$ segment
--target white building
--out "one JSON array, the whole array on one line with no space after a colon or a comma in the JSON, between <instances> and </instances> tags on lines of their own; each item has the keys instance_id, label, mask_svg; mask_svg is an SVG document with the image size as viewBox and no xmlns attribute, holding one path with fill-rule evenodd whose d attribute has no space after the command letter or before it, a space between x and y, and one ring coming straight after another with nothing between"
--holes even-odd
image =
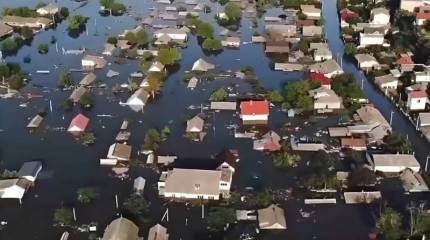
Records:
<instances>
[{"instance_id":1,"label":"white building","mask_svg":"<svg viewBox=\"0 0 430 240\"><path fill-rule=\"evenodd\" d=\"M324 47L326 48L316 48L314 52L314 60L318 62L324 61L327 60L331 60L332 58L332 53L328 47Z\"/></svg>"},{"instance_id":2,"label":"white building","mask_svg":"<svg viewBox=\"0 0 430 240\"><path fill-rule=\"evenodd\" d=\"M159 38L164 35L167 35L173 41L182 43L187 41L188 35L186 30L185 32L185 29L170 28L166 28L156 31L154 34L154 38L158 39Z\"/></svg>"},{"instance_id":3,"label":"white building","mask_svg":"<svg viewBox=\"0 0 430 240\"><path fill-rule=\"evenodd\" d=\"M269 107L269 101L266 100L262 101L256 101L252 100L250 101L245 101L241 102L240 106L240 110L241 110L240 116L243 122L243 124L266 124L268 120L270 110Z\"/></svg>"},{"instance_id":4,"label":"white building","mask_svg":"<svg viewBox=\"0 0 430 240\"><path fill-rule=\"evenodd\" d=\"M414 77L415 83L429 83L430 81L430 73L429 71L425 71L423 72L416 72L414 73L415 79Z\"/></svg>"},{"instance_id":5,"label":"white building","mask_svg":"<svg viewBox=\"0 0 430 240\"><path fill-rule=\"evenodd\" d=\"M309 93L314 99L314 110L331 109L339 109L343 108L342 102L342 98L337 95L334 91L325 87L320 87L316 89L314 89L309 91Z\"/></svg>"},{"instance_id":6,"label":"white building","mask_svg":"<svg viewBox=\"0 0 430 240\"><path fill-rule=\"evenodd\" d=\"M424 110L426 107L428 97L426 92L421 90L422 91L413 91L408 93L408 95L407 106L409 110Z\"/></svg>"},{"instance_id":7,"label":"white building","mask_svg":"<svg viewBox=\"0 0 430 240\"><path fill-rule=\"evenodd\" d=\"M367 159L368 157L369 162L373 164L374 171L378 171L388 173L398 173L408 168L409 168L415 172L420 172L420 165L414 155L402 154L375 154L371 155L367 154Z\"/></svg>"},{"instance_id":8,"label":"white building","mask_svg":"<svg viewBox=\"0 0 430 240\"><path fill-rule=\"evenodd\" d=\"M371 10L371 15L372 23L375 24L389 24L390 22L390 14L388 9L384 8L380 7L382 8L375 8Z\"/></svg>"},{"instance_id":9,"label":"white building","mask_svg":"<svg viewBox=\"0 0 430 240\"><path fill-rule=\"evenodd\" d=\"M18 199L21 201L25 193L28 186L28 182L24 179L8 179L4 180L0 180L0 198L5 199Z\"/></svg>"},{"instance_id":10,"label":"white building","mask_svg":"<svg viewBox=\"0 0 430 240\"><path fill-rule=\"evenodd\" d=\"M396 78L391 74L386 74L388 75L378 76L380 77L375 77L375 83L382 89L397 89L398 85L398 79Z\"/></svg>"},{"instance_id":11,"label":"white building","mask_svg":"<svg viewBox=\"0 0 430 240\"><path fill-rule=\"evenodd\" d=\"M401 0L400 3L400 8L401 10L405 10L410 12L414 12L415 8L418 8L422 6L429 5L430 3L430 1L428 0Z\"/></svg>"},{"instance_id":12,"label":"white building","mask_svg":"<svg viewBox=\"0 0 430 240\"><path fill-rule=\"evenodd\" d=\"M36 12L40 15L52 15L57 14L60 10L59 6L56 5L52 3L49 3L49 4L43 7L37 9Z\"/></svg>"},{"instance_id":13,"label":"white building","mask_svg":"<svg viewBox=\"0 0 430 240\"><path fill-rule=\"evenodd\" d=\"M337 75L345 73L344 72L340 65L333 59L319 63L316 63L312 65L309 66L309 67L310 72L315 72L324 74L325 77L330 78L331 78Z\"/></svg>"},{"instance_id":14,"label":"white building","mask_svg":"<svg viewBox=\"0 0 430 240\"><path fill-rule=\"evenodd\" d=\"M380 65L376 58L369 54L356 54L355 57L358 63L358 67L364 70L379 69L380 67Z\"/></svg>"},{"instance_id":15,"label":"white building","mask_svg":"<svg viewBox=\"0 0 430 240\"><path fill-rule=\"evenodd\" d=\"M360 47L365 47L371 45L383 45L384 43L384 35L381 33L360 33Z\"/></svg>"}]
</instances>

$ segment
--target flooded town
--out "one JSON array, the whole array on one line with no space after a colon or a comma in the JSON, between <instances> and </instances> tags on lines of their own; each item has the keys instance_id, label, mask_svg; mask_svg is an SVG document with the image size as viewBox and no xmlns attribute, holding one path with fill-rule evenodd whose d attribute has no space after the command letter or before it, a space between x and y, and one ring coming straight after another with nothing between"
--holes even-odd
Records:
<instances>
[{"instance_id":1,"label":"flooded town","mask_svg":"<svg viewBox=\"0 0 430 240\"><path fill-rule=\"evenodd\" d=\"M430 192L429 188L430 126L430 0L42 0L0 0L0 239L80 240L85 239L120 240L202 240L211 239L252 240L269 239L424 240L430 238Z\"/></svg>"}]
</instances>

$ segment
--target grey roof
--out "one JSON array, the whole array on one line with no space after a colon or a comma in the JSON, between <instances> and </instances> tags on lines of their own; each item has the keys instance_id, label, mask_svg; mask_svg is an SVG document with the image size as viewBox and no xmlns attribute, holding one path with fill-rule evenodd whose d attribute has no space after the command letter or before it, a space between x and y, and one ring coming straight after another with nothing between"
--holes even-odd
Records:
<instances>
[{"instance_id":1,"label":"grey roof","mask_svg":"<svg viewBox=\"0 0 430 240\"><path fill-rule=\"evenodd\" d=\"M201 132L203 129L204 124L204 120L197 115L191 119L187 121L187 127L186 132Z\"/></svg>"},{"instance_id":2,"label":"grey roof","mask_svg":"<svg viewBox=\"0 0 430 240\"><path fill-rule=\"evenodd\" d=\"M409 192L424 192L429 191L429 189L426 183L420 174L415 172L410 169L406 169L400 173L399 177L405 190Z\"/></svg>"},{"instance_id":3,"label":"grey roof","mask_svg":"<svg viewBox=\"0 0 430 240\"><path fill-rule=\"evenodd\" d=\"M77 87L79 88L74 89L74 90L70 96L69 99L73 101L75 103L79 102L80 98L87 92L87 89L85 87L81 86Z\"/></svg>"},{"instance_id":4,"label":"grey roof","mask_svg":"<svg viewBox=\"0 0 430 240\"><path fill-rule=\"evenodd\" d=\"M157 224L150 228L148 235L148 240L168 240L169 234L167 233L167 229L161 225L159 224Z\"/></svg>"},{"instance_id":5,"label":"grey roof","mask_svg":"<svg viewBox=\"0 0 430 240\"><path fill-rule=\"evenodd\" d=\"M220 195L219 183L221 176L221 171L210 170L190 169L185 169L175 168L169 172L165 181L165 192L176 193L181 193L203 195L201 194L214 195Z\"/></svg>"},{"instance_id":6,"label":"grey roof","mask_svg":"<svg viewBox=\"0 0 430 240\"><path fill-rule=\"evenodd\" d=\"M125 218L121 217L114 220L109 224L104 233L102 240L137 240L138 238L138 232L139 230L137 226L131 221Z\"/></svg>"},{"instance_id":7,"label":"grey roof","mask_svg":"<svg viewBox=\"0 0 430 240\"><path fill-rule=\"evenodd\" d=\"M39 127L39 126L43 120L43 117L38 114L36 116L32 118L32 119L27 126L29 128L35 128Z\"/></svg>"},{"instance_id":8,"label":"grey roof","mask_svg":"<svg viewBox=\"0 0 430 240\"><path fill-rule=\"evenodd\" d=\"M80 81L79 85L86 86L90 85L96 80L97 76L92 72L88 74Z\"/></svg>"},{"instance_id":9,"label":"grey roof","mask_svg":"<svg viewBox=\"0 0 430 240\"><path fill-rule=\"evenodd\" d=\"M207 71L215 68L215 65L208 62L201 58L200 59L199 59L193 64L192 71Z\"/></svg>"},{"instance_id":10,"label":"grey roof","mask_svg":"<svg viewBox=\"0 0 430 240\"><path fill-rule=\"evenodd\" d=\"M309 66L309 69L312 71L326 73L331 73L337 71L341 71L342 69L339 65L335 60L332 59L321 63L317 63Z\"/></svg>"},{"instance_id":11,"label":"grey roof","mask_svg":"<svg viewBox=\"0 0 430 240\"><path fill-rule=\"evenodd\" d=\"M25 178L29 176L30 177L36 178L42 167L42 163L39 161L33 161L29 162L25 162L21 167L17 174L18 177Z\"/></svg>"},{"instance_id":12,"label":"grey roof","mask_svg":"<svg viewBox=\"0 0 430 240\"><path fill-rule=\"evenodd\" d=\"M398 81L397 78L396 78L391 74L387 74L382 76L376 77L375 78L375 83L379 85L386 83L388 83Z\"/></svg>"},{"instance_id":13,"label":"grey roof","mask_svg":"<svg viewBox=\"0 0 430 240\"><path fill-rule=\"evenodd\" d=\"M211 102L210 108L212 109L210 110L233 110L233 111L237 109L237 103L235 102Z\"/></svg>"},{"instance_id":14,"label":"grey roof","mask_svg":"<svg viewBox=\"0 0 430 240\"><path fill-rule=\"evenodd\" d=\"M377 62L376 58L373 56L369 54L356 54L355 57L356 60L360 63L371 61L373 61Z\"/></svg>"},{"instance_id":15,"label":"grey roof","mask_svg":"<svg viewBox=\"0 0 430 240\"><path fill-rule=\"evenodd\" d=\"M422 112L418 114L420 115L419 116L420 126L426 126L430 125L430 112Z\"/></svg>"},{"instance_id":16,"label":"grey roof","mask_svg":"<svg viewBox=\"0 0 430 240\"><path fill-rule=\"evenodd\" d=\"M198 80L196 77L192 77L189 81L187 87L188 88L192 88L192 89L196 87L197 86Z\"/></svg>"},{"instance_id":17,"label":"grey roof","mask_svg":"<svg viewBox=\"0 0 430 240\"><path fill-rule=\"evenodd\" d=\"M316 49L323 48L327 48L329 47L327 43L320 42L316 43L312 43L311 41L309 49L311 50Z\"/></svg>"},{"instance_id":18,"label":"grey roof","mask_svg":"<svg viewBox=\"0 0 430 240\"><path fill-rule=\"evenodd\" d=\"M406 154L373 154L372 156L375 166L404 166L412 168L413 167L420 168L420 165L414 155Z\"/></svg>"},{"instance_id":19,"label":"grey roof","mask_svg":"<svg viewBox=\"0 0 430 240\"><path fill-rule=\"evenodd\" d=\"M303 26L302 31L303 36L318 36L322 35L322 27L320 26Z\"/></svg>"},{"instance_id":20,"label":"grey roof","mask_svg":"<svg viewBox=\"0 0 430 240\"><path fill-rule=\"evenodd\" d=\"M392 129L390 125L380 111L374 107L369 105L365 106L364 106L356 111L360 118L364 123L369 125L374 124L376 123L381 125L388 129Z\"/></svg>"},{"instance_id":21,"label":"grey roof","mask_svg":"<svg viewBox=\"0 0 430 240\"><path fill-rule=\"evenodd\" d=\"M0 22L0 38L9 34L13 32L13 28L7 25L2 22Z\"/></svg>"},{"instance_id":22,"label":"grey roof","mask_svg":"<svg viewBox=\"0 0 430 240\"><path fill-rule=\"evenodd\" d=\"M274 204L272 204L266 208L258 210L258 215L259 225L260 229L285 229L287 228L286 223L284 212L284 210Z\"/></svg>"},{"instance_id":23,"label":"grey roof","mask_svg":"<svg viewBox=\"0 0 430 240\"><path fill-rule=\"evenodd\" d=\"M142 104L146 104L146 103L150 96L149 93L142 88L140 88L140 89L133 93L127 101L128 104L131 104L134 99L138 99L144 103Z\"/></svg>"}]
</instances>

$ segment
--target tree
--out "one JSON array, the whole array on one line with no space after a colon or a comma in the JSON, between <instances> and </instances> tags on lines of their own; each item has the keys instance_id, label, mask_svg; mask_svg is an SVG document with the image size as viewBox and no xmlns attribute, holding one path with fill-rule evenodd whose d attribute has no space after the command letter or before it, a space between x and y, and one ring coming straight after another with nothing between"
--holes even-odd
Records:
<instances>
[{"instance_id":1,"label":"tree","mask_svg":"<svg viewBox=\"0 0 430 240\"><path fill-rule=\"evenodd\" d=\"M239 5L235 3L231 2L230 2L226 4L225 9L225 13L229 19L229 20L236 21L240 20L241 16L242 16L242 12Z\"/></svg>"},{"instance_id":2,"label":"tree","mask_svg":"<svg viewBox=\"0 0 430 240\"><path fill-rule=\"evenodd\" d=\"M143 29L138 30L136 33L135 32L137 44L140 46L148 44L148 36L147 32Z\"/></svg>"},{"instance_id":3,"label":"tree","mask_svg":"<svg viewBox=\"0 0 430 240\"><path fill-rule=\"evenodd\" d=\"M247 203L254 208L262 208L266 207L271 204L273 199L273 195L270 191L266 190L258 192L256 192L251 194L247 199Z\"/></svg>"},{"instance_id":4,"label":"tree","mask_svg":"<svg viewBox=\"0 0 430 240\"><path fill-rule=\"evenodd\" d=\"M69 17L68 18L69 25L68 26L69 30L78 30L83 27L85 27L86 24L89 18L81 15L74 15Z\"/></svg>"},{"instance_id":5,"label":"tree","mask_svg":"<svg viewBox=\"0 0 430 240\"><path fill-rule=\"evenodd\" d=\"M422 27L427 31L430 31L430 21L428 20L426 20L423 25Z\"/></svg>"},{"instance_id":6,"label":"tree","mask_svg":"<svg viewBox=\"0 0 430 240\"><path fill-rule=\"evenodd\" d=\"M26 26L25 26L21 28L20 31L21 36L25 39L29 39L33 38L33 30L30 28Z\"/></svg>"},{"instance_id":7,"label":"tree","mask_svg":"<svg viewBox=\"0 0 430 240\"><path fill-rule=\"evenodd\" d=\"M228 94L226 90L223 88L221 88L215 91L211 94L210 99L212 101L223 101L227 98Z\"/></svg>"},{"instance_id":8,"label":"tree","mask_svg":"<svg viewBox=\"0 0 430 240\"><path fill-rule=\"evenodd\" d=\"M92 145L95 144L96 138L93 133L89 132L87 132L82 135L81 135L80 139L79 139L82 144L86 146Z\"/></svg>"},{"instance_id":9,"label":"tree","mask_svg":"<svg viewBox=\"0 0 430 240\"><path fill-rule=\"evenodd\" d=\"M344 47L344 53L349 56L354 56L357 52L357 48L355 44L353 43L346 43Z\"/></svg>"},{"instance_id":10,"label":"tree","mask_svg":"<svg viewBox=\"0 0 430 240\"><path fill-rule=\"evenodd\" d=\"M131 31L128 31L125 36L124 39L128 41L131 45L132 43L132 45L137 43L137 37L135 33Z\"/></svg>"},{"instance_id":11,"label":"tree","mask_svg":"<svg viewBox=\"0 0 430 240\"><path fill-rule=\"evenodd\" d=\"M161 48L158 53L157 60L158 58L158 61L165 65L172 65L181 60L182 56L180 50L176 48Z\"/></svg>"},{"instance_id":12,"label":"tree","mask_svg":"<svg viewBox=\"0 0 430 240\"><path fill-rule=\"evenodd\" d=\"M386 208L384 212L383 212L377 222L377 225L385 239L388 240L397 240L401 239L403 234L401 230L402 221L400 213L397 212L391 208L387 207Z\"/></svg>"},{"instance_id":13,"label":"tree","mask_svg":"<svg viewBox=\"0 0 430 240\"><path fill-rule=\"evenodd\" d=\"M117 44L118 40L116 37L112 36L107 39L107 43L115 45Z\"/></svg>"},{"instance_id":14,"label":"tree","mask_svg":"<svg viewBox=\"0 0 430 240\"><path fill-rule=\"evenodd\" d=\"M13 52L15 52L18 48L19 46L17 40L13 37L9 37L7 38L1 42L1 51L8 53Z\"/></svg>"},{"instance_id":15,"label":"tree","mask_svg":"<svg viewBox=\"0 0 430 240\"><path fill-rule=\"evenodd\" d=\"M402 135L393 132L388 135L384 137L384 145L386 150L392 153L402 153L406 154L412 151L412 146L411 142Z\"/></svg>"},{"instance_id":16,"label":"tree","mask_svg":"<svg viewBox=\"0 0 430 240\"><path fill-rule=\"evenodd\" d=\"M74 219L73 216L72 210L62 207L63 208L56 209L54 213L54 221L55 223L60 225L61 226L70 226L73 222Z\"/></svg>"},{"instance_id":17,"label":"tree","mask_svg":"<svg viewBox=\"0 0 430 240\"><path fill-rule=\"evenodd\" d=\"M83 94L80 99L79 102L82 108L87 109L91 108L93 105L93 100L90 94L90 93L87 92Z\"/></svg>"},{"instance_id":18,"label":"tree","mask_svg":"<svg viewBox=\"0 0 430 240\"><path fill-rule=\"evenodd\" d=\"M43 43L39 45L38 48L38 52L41 54L47 54L49 51L49 45L44 43Z\"/></svg>"},{"instance_id":19,"label":"tree","mask_svg":"<svg viewBox=\"0 0 430 240\"><path fill-rule=\"evenodd\" d=\"M207 38L203 41L202 46L202 47L204 50L213 51L218 51L222 49L223 49L223 47L221 41L217 39Z\"/></svg>"},{"instance_id":20,"label":"tree","mask_svg":"<svg viewBox=\"0 0 430 240\"><path fill-rule=\"evenodd\" d=\"M67 71L68 72L63 72L60 77L58 85L61 89L69 87L73 85L73 81L72 78L71 73Z\"/></svg>"},{"instance_id":21,"label":"tree","mask_svg":"<svg viewBox=\"0 0 430 240\"><path fill-rule=\"evenodd\" d=\"M123 206L126 210L133 214L137 216L140 216L148 212L148 204L144 198L144 197L138 194L131 194L124 203Z\"/></svg>"},{"instance_id":22,"label":"tree","mask_svg":"<svg viewBox=\"0 0 430 240\"><path fill-rule=\"evenodd\" d=\"M82 188L78 189L77 194L77 200L82 203L84 204L88 204L93 202L98 199L99 195L99 193L94 188L86 187L87 188Z\"/></svg>"},{"instance_id":23,"label":"tree","mask_svg":"<svg viewBox=\"0 0 430 240\"><path fill-rule=\"evenodd\" d=\"M286 170L290 168L291 167L298 165L297 164L301 159L301 157L299 155L295 154L291 154L287 151L283 150L280 154L275 157L274 163L276 167Z\"/></svg>"},{"instance_id":24,"label":"tree","mask_svg":"<svg viewBox=\"0 0 430 240\"><path fill-rule=\"evenodd\" d=\"M155 151L157 150L159 146L158 145L161 141L162 140L160 134L157 129L149 129L145 135L143 149L146 150L151 150Z\"/></svg>"},{"instance_id":25,"label":"tree","mask_svg":"<svg viewBox=\"0 0 430 240\"><path fill-rule=\"evenodd\" d=\"M126 6L123 4L115 0L100 0L100 5L103 6L105 10L109 10L110 14L115 13L121 13L125 11L126 11Z\"/></svg>"},{"instance_id":26,"label":"tree","mask_svg":"<svg viewBox=\"0 0 430 240\"><path fill-rule=\"evenodd\" d=\"M202 37L205 38L213 38L214 29L213 28L211 24L206 22L201 21L200 20L196 26L196 31L197 35Z\"/></svg>"},{"instance_id":27,"label":"tree","mask_svg":"<svg viewBox=\"0 0 430 240\"><path fill-rule=\"evenodd\" d=\"M280 92L276 90L274 90L270 91L267 95L267 99L268 98L270 102L275 103L281 103L285 100L284 99Z\"/></svg>"},{"instance_id":28,"label":"tree","mask_svg":"<svg viewBox=\"0 0 430 240\"><path fill-rule=\"evenodd\" d=\"M415 217L414 224L414 228L412 234L414 236L420 237L423 235L429 236L430 232L430 214L425 212L419 212Z\"/></svg>"},{"instance_id":29,"label":"tree","mask_svg":"<svg viewBox=\"0 0 430 240\"><path fill-rule=\"evenodd\" d=\"M148 76L148 85L149 85L146 89L147 91L151 93L152 97L155 97L155 94L160 91L162 83L161 80L162 79L155 74L151 74L149 75Z\"/></svg>"},{"instance_id":30,"label":"tree","mask_svg":"<svg viewBox=\"0 0 430 240\"><path fill-rule=\"evenodd\" d=\"M231 208L219 207L211 207L208 214L207 219L208 227L209 227L211 231L220 232L218 231L223 231L226 226L235 222L236 221L236 217L235 210Z\"/></svg>"},{"instance_id":31,"label":"tree","mask_svg":"<svg viewBox=\"0 0 430 240\"><path fill-rule=\"evenodd\" d=\"M313 109L313 99L308 94L309 89L311 91L310 86L308 81L295 81L297 82L288 83L286 86L284 91L282 95L283 95L285 103L290 107L298 108L303 110L304 111L309 111Z\"/></svg>"},{"instance_id":32,"label":"tree","mask_svg":"<svg viewBox=\"0 0 430 240\"><path fill-rule=\"evenodd\" d=\"M25 85L24 80L22 76L17 74L13 74L15 75L11 75L8 79L8 84L10 89L16 90L20 90Z\"/></svg>"},{"instance_id":33,"label":"tree","mask_svg":"<svg viewBox=\"0 0 430 240\"><path fill-rule=\"evenodd\" d=\"M352 74L342 74L338 75L333 78L332 89L340 96L346 99L353 100L360 99L365 97L365 95L363 91L358 85L355 78Z\"/></svg>"},{"instance_id":34,"label":"tree","mask_svg":"<svg viewBox=\"0 0 430 240\"><path fill-rule=\"evenodd\" d=\"M59 13L59 17L62 19L66 19L69 15L69 9L66 7L61 7Z\"/></svg>"},{"instance_id":35,"label":"tree","mask_svg":"<svg viewBox=\"0 0 430 240\"><path fill-rule=\"evenodd\" d=\"M224 5L228 3L230 1L228 0L218 0L218 2L220 5Z\"/></svg>"},{"instance_id":36,"label":"tree","mask_svg":"<svg viewBox=\"0 0 430 240\"><path fill-rule=\"evenodd\" d=\"M64 111L71 111L73 108L74 103L73 102L71 99L67 99L62 103L62 107Z\"/></svg>"},{"instance_id":37,"label":"tree","mask_svg":"<svg viewBox=\"0 0 430 240\"><path fill-rule=\"evenodd\" d=\"M369 169L365 167L361 167L350 173L348 177L348 186L352 187L363 186L371 186L375 185L376 181L376 176L374 172Z\"/></svg>"}]
</instances>

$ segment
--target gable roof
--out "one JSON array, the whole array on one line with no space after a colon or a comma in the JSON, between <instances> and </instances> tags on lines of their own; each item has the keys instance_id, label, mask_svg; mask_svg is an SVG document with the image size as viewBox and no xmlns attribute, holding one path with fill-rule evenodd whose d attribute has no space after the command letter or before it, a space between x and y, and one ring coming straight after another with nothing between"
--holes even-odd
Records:
<instances>
[{"instance_id":1,"label":"gable roof","mask_svg":"<svg viewBox=\"0 0 430 240\"><path fill-rule=\"evenodd\" d=\"M74 117L71 122L69 126L68 131L73 131L73 128L76 127L82 131L84 131L87 127L90 120L90 119L83 115L83 114L80 113Z\"/></svg>"},{"instance_id":2,"label":"gable roof","mask_svg":"<svg viewBox=\"0 0 430 240\"><path fill-rule=\"evenodd\" d=\"M104 233L102 240L137 240L138 238L138 232L139 230L137 226L131 221L125 218L121 217L112 221L107 227Z\"/></svg>"},{"instance_id":3,"label":"gable roof","mask_svg":"<svg viewBox=\"0 0 430 240\"><path fill-rule=\"evenodd\" d=\"M97 76L92 72L83 77L79 84L80 85L87 86L91 84L96 80Z\"/></svg>"},{"instance_id":4,"label":"gable roof","mask_svg":"<svg viewBox=\"0 0 430 240\"><path fill-rule=\"evenodd\" d=\"M169 172L165 181L165 192L180 193L195 194L220 195L219 183L221 178L221 171L215 170L186 169L175 168Z\"/></svg>"},{"instance_id":5,"label":"gable roof","mask_svg":"<svg viewBox=\"0 0 430 240\"><path fill-rule=\"evenodd\" d=\"M283 209L274 204L272 204L266 208L260 209L258 211L258 217L259 225L260 229L287 229L285 217Z\"/></svg>"},{"instance_id":6,"label":"gable roof","mask_svg":"<svg viewBox=\"0 0 430 240\"><path fill-rule=\"evenodd\" d=\"M203 129L204 124L204 120L202 118L197 115L191 119L187 121L187 127L186 132L201 132Z\"/></svg>"},{"instance_id":7,"label":"gable roof","mask_svg":"<svg viewBox=\"0 0 430 240\"><path fill-rule=\"evenodd\" d=\"M192 71L207 71L215 68L215 65L210 63L206 61L202 58L200 58L195 62L194 63L192 67Z\"/></svg>"},{"instance_id":8,"label":"gable roof","mask_svg":"<svg viewBox=\"0 0 430 240\"><path fill-rule=\"evenodd\" d=\"M261 100L252 100L248 101L245 101L241 102L240 107L241 111L241 115L264 115L269 114L269 101L265 100L261 101Z\"/></svg>"},{"instance_id":9,"label":"gable roof","mask_svg":"<svg viewBox=\"0 0 430 240\"><path fill-rule=\"evenodd\" d=\"M310 79L312 80L316 80L320 82L322 86L323 85L331 85L332 81L332 79L326 77L323 73L313 72L311 73L310 74Z\"/></svg>"},{"instance_id":10,"label":"gable roof","mask_svg":"<svg viewBox=\"0 0 430 240\"><path fill-rule=\"evenodd\" d=\"M413 91L409 93L409 96L412 98L427 98L427 94L426 91L421 90L419 91Z\"/></svg>"},{"instance_id":11,"label":"gable roof","mask_svg":"<svg viewBox=\"0 0 430 240\"><path fill-rule=\"evenodd\" d=\"M149 229L148 238L148 240L168 240L169 234L167 233L167 229L163 226L159 224L157 224L155 225Z\"/></svg>"}]
</instances>

